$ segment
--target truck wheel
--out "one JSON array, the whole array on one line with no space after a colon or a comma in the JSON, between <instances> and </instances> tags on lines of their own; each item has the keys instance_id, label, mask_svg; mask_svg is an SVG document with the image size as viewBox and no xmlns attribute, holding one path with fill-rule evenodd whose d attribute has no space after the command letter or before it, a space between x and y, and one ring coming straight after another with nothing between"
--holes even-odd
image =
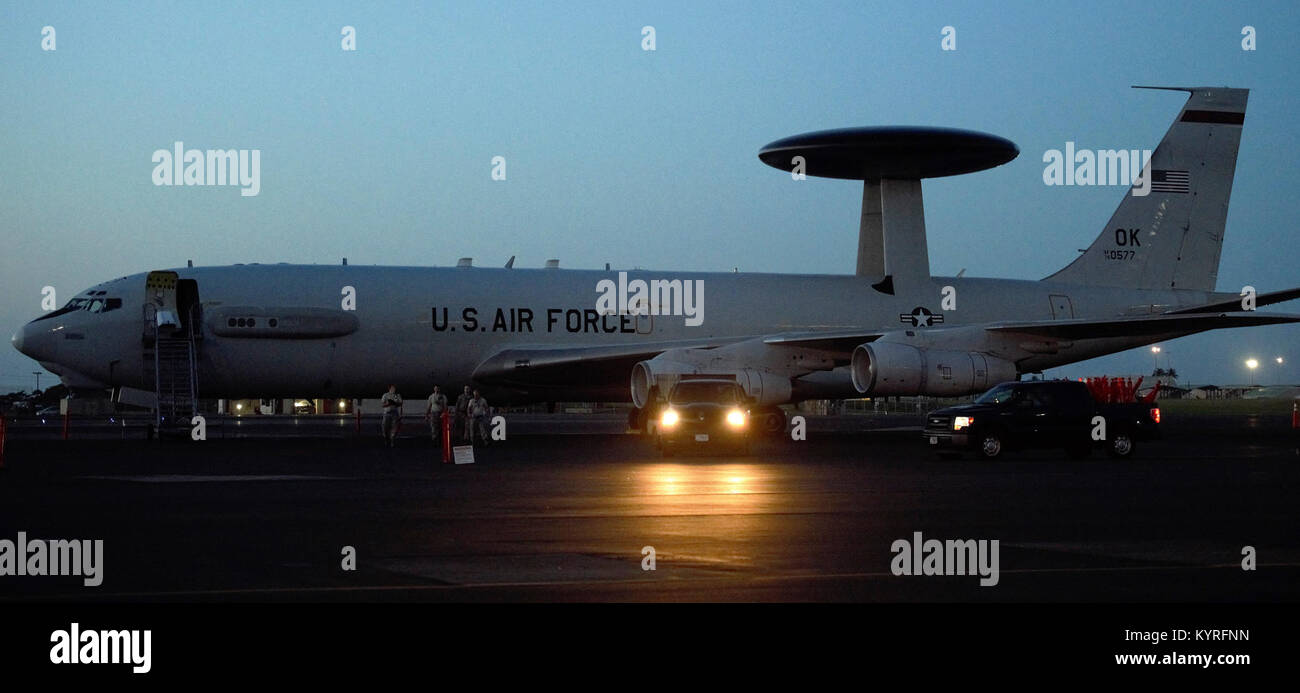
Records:
<instances>
[{"instance_id":1,"label":"truck wheel","mask_svg":"<svg viewBox=\"0 0 1300 693\"><path fill-rule=\"evenodd\" d=\"M999 457L1005 448L1002 436L998 431L989 431L984 433L980 437L980 444L978 450L979 454L985 459L993 460Z\"/></svg>"},{"instance_id":2,"label":"truck wheel","mask_svg":"<svg viewBox=\"0 0 1300 693\"><path fill-rule=\"evenodd\" d=\"M778 408L774 408L763 412L760 419L763 433L769 435L776 436L784 434L787 423L785 412Z\"/></svg>"},{"instance_id":3,"label":"truck wheel","mask_svg":"<svg viewBox=\"0 0 1300 693\"><path fill-rule=\"evenodd\" d=\"M1122 459L1132 456L1136 449L1136 442L1128 432L1121 432L1116 434L1108 441L1106 450L1108 455L1113 458Z\"/></svg>"}]
</instances>

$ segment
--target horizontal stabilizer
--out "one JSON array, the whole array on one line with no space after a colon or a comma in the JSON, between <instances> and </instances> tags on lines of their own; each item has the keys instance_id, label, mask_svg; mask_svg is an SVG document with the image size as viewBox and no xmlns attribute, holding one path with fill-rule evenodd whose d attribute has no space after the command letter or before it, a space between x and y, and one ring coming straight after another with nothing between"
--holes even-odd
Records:
<instances>
[{"instance_id":1,"label":"horizontal stabilizer","mask_svg":"<svg viewBox=\"0 0 1300 693\"><path fill-rule=\"evenodd\" d=\"M1247 312L1209 314L1174 314L1103 319L1084 319L1001 323L986 327L991 332L1013 333L1065 339L1078 339L1120 337L1200 332L1205 330L1300 322L1300 315Z\"/></svg>"},{"instance_id":2,"label":"horizontal stabilizer","mask_svg":"<svg viewBox=\"0 0 1300 693\"><path fill-rule=\"evenodd\" d=\"M1165 314L1213 313L1220 312L1230 312L1242 310L1241 299L1232 299L1230 300L1171 311ZM1255 298L1255 306L1265 306L1300 298L1300 287L1288 290L1259 294Z\"/></svg>"}]
</instances>

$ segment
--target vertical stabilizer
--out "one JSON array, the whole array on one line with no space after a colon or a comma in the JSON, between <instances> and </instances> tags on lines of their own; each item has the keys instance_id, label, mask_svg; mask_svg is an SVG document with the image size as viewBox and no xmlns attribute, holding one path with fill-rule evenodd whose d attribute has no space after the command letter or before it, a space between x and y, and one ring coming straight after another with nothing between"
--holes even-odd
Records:
<instances>
[{"instance_id":1,"label":"vertical stabilizer","mask_svg":"<svg viewBox=\"0 0 1300 693\"><path fill-rule=\"evenodd\" d=\"M1153 154L1140 179L1126 194L1101 234L1081 256L1046 280L1070 283L1150 289L1215 290L1227 213L1249 90L1213 87L1172 88L1164 87L1137 87L1186 91L1191 95Z\"/></svg>"}]
</instances>

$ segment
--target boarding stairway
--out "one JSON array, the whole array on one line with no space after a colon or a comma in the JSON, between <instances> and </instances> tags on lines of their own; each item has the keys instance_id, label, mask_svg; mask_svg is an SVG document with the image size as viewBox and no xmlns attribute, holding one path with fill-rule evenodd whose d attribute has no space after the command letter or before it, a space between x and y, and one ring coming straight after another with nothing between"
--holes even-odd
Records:
<instances>
[{"instance_id":1,"label":"boarding stairway","mask_svg":"<svg viewBox=\"0 0 1300 693\"><path fill-rule=\"evenodd\" d=\"M168 337L158 339L155 345L155 380L156 384L158 424L160 429L169 423L179 426L187 426L197 409L197 390L194 347L193 340L187 337Z\"/></svg>"},{"instance_id":2,"label":"boarding stairway","mask_svg":"<svg viewBox=\"0 0 1300 693\"><path fill-rule=\"evenodd\" d=\"M144 362L147 377L152 377L156 394L155 421L158 432L188 429L192 418L198 410L197 356L198 346L194 335L195 329L177 329L158 325L155 316L146 316L144 340Z\"/></svg>"}]
</instances>

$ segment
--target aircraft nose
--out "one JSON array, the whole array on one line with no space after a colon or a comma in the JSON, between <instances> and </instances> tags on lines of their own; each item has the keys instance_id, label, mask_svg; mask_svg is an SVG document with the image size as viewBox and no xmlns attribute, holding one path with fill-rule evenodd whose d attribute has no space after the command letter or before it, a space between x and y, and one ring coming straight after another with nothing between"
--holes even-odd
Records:
<instances>
[{"instance_id":1,"label":"aircraft nose","mask_svg":"<svg viewBox=\"0 0 1300 693\"><path fill-rule=\"evenodd\" d=\"M11 343L15 349L32 359L39 361L51 360L53 356L51 345L51 340L42 335L40 331L32 323L28 323L18 330L11 338Z\"/></svg>"}]
</instances>

